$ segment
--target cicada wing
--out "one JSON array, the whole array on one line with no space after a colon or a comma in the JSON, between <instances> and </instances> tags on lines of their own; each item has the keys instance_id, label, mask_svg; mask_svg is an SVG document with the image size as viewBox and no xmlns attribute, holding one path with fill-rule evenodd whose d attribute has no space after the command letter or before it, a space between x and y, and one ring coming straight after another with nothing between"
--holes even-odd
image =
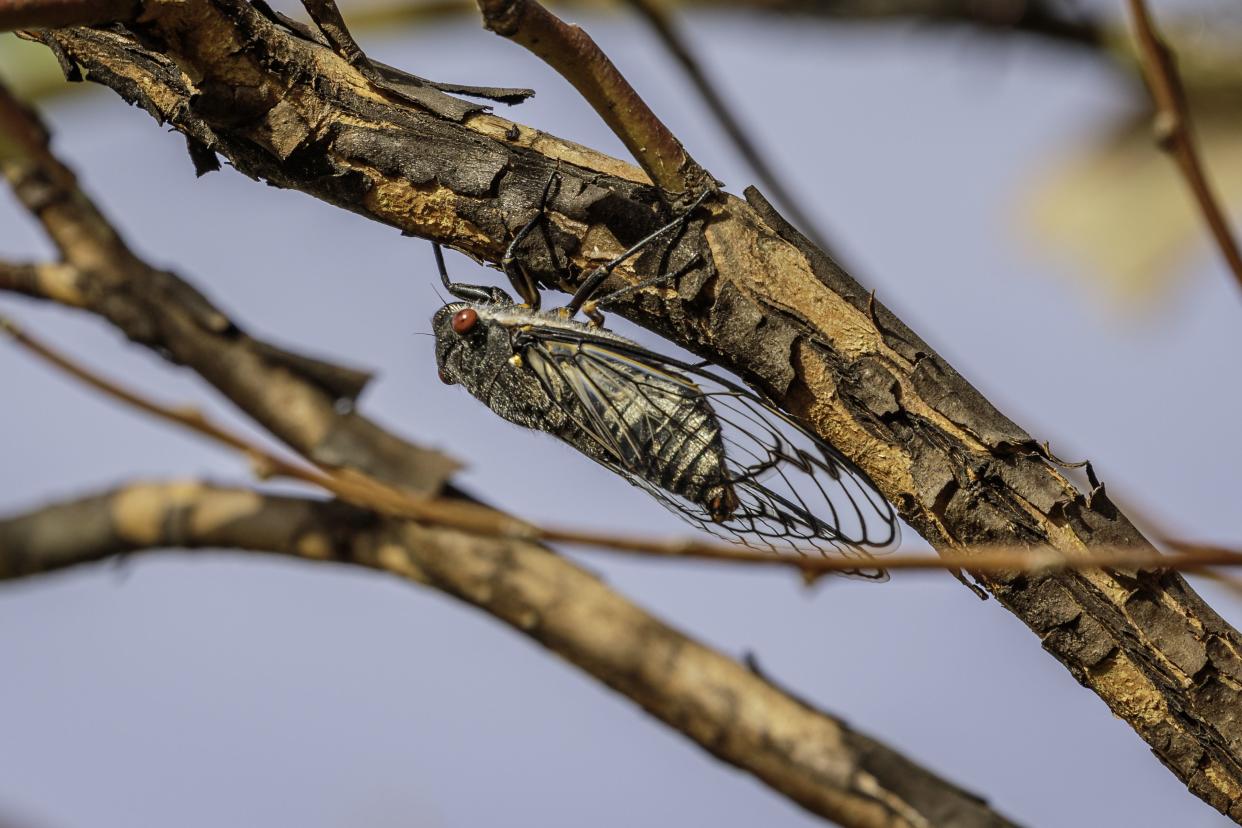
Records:
<instances>
[{"instance_id":1,"label":"cicada wing","mask_svg":"<svg viewBox=\"0 0 1242 828\"><path fill-rule=\"evenodd\" d=\"M612 382L600 387L580 368L574 354L575 346L562 341L535 342L525 350L524 357L542 383L550 398L558 403L567 416L615 462L618 471L635 472L644 444L641 435L626 427L622 397L629 389L625 383ZM572 394L579 405L565 405L565 394Z\"/></svg>"},{"instance_id":2,"label":"cicada wing","mask_svg":"<svg viewBox=\"0 0 1242 828\"><path fill-rule=\"evenodd\" d=\"M553 330L531 344L528 359L539 375L571 391L585 415L573 415L600 443L608 445L616 465L606 463L689 522L717 536L777 554L818 552L859 559L860 569L853 574L874 578L884 578L882 571L867 566L873 555L896 545L900 535L894 510L865 476L835 448L749 390L711 372L660 355L629 343ZM662 488L642 473L642 460L651 450L653 436L669 429L684 429L687 440L697 437L689 431L703 425L678 414L688 410L687 401L704 401L710 405L721 432L728 478L739 503L723 521L715 521L705 506Z\"/></svg>"},{"instance_id":3,"label":"cicada wing","mask_svg":"<svg viewBox=\"0 0 1242 828\"><path fill-rule=\"evenodd\" d=\"M856 558L863 562L899 543L899 526L893 507L882 497L864 473L832 446L794 419L783 414L752 392L726 384L714 386L701 376L697 377L721 424L731 476L740 505L727 525L748 545L780 552L813 548L823 553ZM882 577L878 571L858 571L863 577Z\"/></svg>"},{"instance_id":4,"label":"cicada wing","mask_svg":"<svg viewBox=\"0 0 1242 828\"><path fill-rule=\"evenodd\" d=\"M699 405L700 391L694 384L675 374L660 372L652 366L611 352L597 343L548 339L527 350L527 359L547 388L558 384L572 392L585 414L576 418L578 424L609 449L616 462L629 473L642 475L649 462L654 443L670 431L675 432L686 411ZM553 399L560 399L555 393L549 393Z\"/></svg>"}]
</instances>

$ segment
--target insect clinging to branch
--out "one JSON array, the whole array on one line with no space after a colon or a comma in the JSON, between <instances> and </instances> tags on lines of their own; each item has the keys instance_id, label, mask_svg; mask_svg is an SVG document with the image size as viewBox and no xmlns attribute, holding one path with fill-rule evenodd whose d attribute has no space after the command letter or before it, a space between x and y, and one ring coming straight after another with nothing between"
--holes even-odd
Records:
<instances>
[{"instance_id":1,"label":"insect clinging to branch","mask_svg":"<svg viewBox=\"0 0 1242 828\"><path fill-rule=\"evenodd\" d=\"M551 434L643 489L684 519L714 534L775 553L818 552L859 558L858 576L882 578L884 573L871 562L871 552L895 545L899 532L895 513L864 473L831 445L757 393L706 368L662 355L604 328L598 309L637 286L592 298L613 270L654 242L684 227L713 191L706 192L681 215L587 275L567 305L551 311L538 311L535 300L519 305L501 288L451 282L438 244L435 252L442 283L458 301L446 304L432 317L440 379L462 386L501 417L521 426ZM535 295L531 280L505 268L522 296ZM692 260L686 266L642 284L675 280L699 262ZM515 236L504 259L511 265L516 244L530 232L530 223ZM573 318L582 309L591 322Z\"/></svg>"}]
</instances>

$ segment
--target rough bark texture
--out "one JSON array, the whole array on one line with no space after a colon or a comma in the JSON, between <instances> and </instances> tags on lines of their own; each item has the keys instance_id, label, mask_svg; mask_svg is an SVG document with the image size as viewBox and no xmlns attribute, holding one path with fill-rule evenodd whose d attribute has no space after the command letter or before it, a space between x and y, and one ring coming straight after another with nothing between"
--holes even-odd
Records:
<instances>
[{"instance_id":1,"label":"rough bark texture","mask_svg":"<svg viewBox=\"0 0 1242 828\"><path fill-rule=\"evenodd\" d=\"M0 521L0 580L24 577L132 552L161 547L256 550L318 561L362 565L433 586L489 613L597 677L723 760L748 770L807 809L844 825L880 828L1003 828L1014 825L974 797L834 718L795 699L731 659L701 645L634 606L592 576L541 547L384 520L344 504L264 495L247 490L217 488L194 482L139 484Z\"/></svg>"},{"instance_id":2,"label":"rough bark texture","mask_svg":"<svg viewBox=\"0 0 1242 828\"><path fill-rule=\"evenodd\" d=\"M544 184L555 167L565 180L549 208L555 242L577 267L598 263L663 219L658 194L628 165L474 109L410 104L379 91L329 50L298 36L238 0L182 2L152 2L134 29L80 29L50 34L45 40L96 79L256 178L297 189L416 235L435 238L496 263L511 232L536 213ZM1099 488L1084 496L1057 471L1032 438L998 411L911 331L752 194L753 205L728 196L713 205L711 219L695 221L670 249L650 252L616 278L633 279L701 255L704 263L672 289L646 289L620 312L743 376L815 427L871 476L909 523L940 550L975 544L1052 546L1069 554L1088 554L1092 546L1145 545L1145 540ZM1242 819L1242 669L1238 635L1174 573L1112 572L984 578L983 584L1038 634L1045 647L1143 737L1160 759L1199 796L1235 819ZM526 258L549 279L548 257L533 233Z\"/></svg>"}]
</instances>

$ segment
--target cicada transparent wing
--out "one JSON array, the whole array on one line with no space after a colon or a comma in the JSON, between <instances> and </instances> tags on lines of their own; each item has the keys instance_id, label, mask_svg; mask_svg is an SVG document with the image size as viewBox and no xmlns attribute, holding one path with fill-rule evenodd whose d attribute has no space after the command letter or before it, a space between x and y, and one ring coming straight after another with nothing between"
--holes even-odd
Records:
<instances>
[{"instance_id":1,"label":"cicada transparent wing","mask_svg":"<svg viewBox=\"0 0 1242 828\"><path fill-rule=\"evenodd\" d=\"M551 326L529 330L517 345L553 400L607 452L603 463L646 490L678 515L711 533L754 548L780 554L818 552L860 559L859 577L883 578L883 571L868 565L873 555L897 544L899 531L895 512L862 472L832 446L746 388L712 372L655 353L614 335ZM714 481L723 483L727 498L705 496ZM698 474L706 477L697 490L685 480ZM719 466L720 474L710 480L712 467ZM575 404L564 403L568 392Z\"/></svg>"}]
</instances>

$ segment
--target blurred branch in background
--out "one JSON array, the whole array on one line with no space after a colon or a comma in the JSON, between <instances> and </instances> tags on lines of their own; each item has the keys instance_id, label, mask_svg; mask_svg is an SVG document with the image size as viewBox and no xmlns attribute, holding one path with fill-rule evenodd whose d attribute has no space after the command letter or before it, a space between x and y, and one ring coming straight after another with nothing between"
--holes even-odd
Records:
<instances>
[{"instance_id":1,"label":"blurred branch in background","mask_svg":"<svg viewBox=\"0 0 1242 828\"><path fill-rule=\"evenodd\" d=\"M1201 161L1184 88L1176 66L1176 58L1159 34L1143 0L1128 0L1136 32L1144 75L1157 108L1154 130L1159 147L1174 157L1238 286L1242 289L1242 256L1226 216L1219 204Z\"/></svg>"},{"instance_id":2,"label":"blurred branch in background","mask_svg":"<svg viewBox=\"0 0 1242 828\"><path fill-rule=\"evenodd\" d=\"M738 11L751 13L757 18L775 20L791 17L822 21L825 26L855 22L929 22L932 33L942 26L963 26L1000 37L1023 36L1055 44L1065 44L1105 56L1125 39L1114 37L1109 24L1092 16L1074 11L1071 4L1038 0L852 0L664 0L662 8L692 11ZM475 0L357 0L348 4L351 28L357 31L389 29L396 26L434 23L457 19L473 19L477 12ZM46 52L9 37L0 37L0 63L15 91L27 100L71 93L81 88L64 85L56 63ZM49 21L56 14L82 16L73 18L88 23L93 15L85 10L94 9L98 20L122 20L136 6L129 0L0 0L0 31L38 27L25 16L34 8ZM561 0L552 5L577 13L608 14L623 8L627 0Z\"/></svg>"},{"instance_id":3,"label":"blurred branch in background","mask_svg":"<svg viewBox=\"0 0 1242 828\"><path fill-rule=\"evenodd\" d=\"M833 246L829 245L799 201L781 180L733 111L730 105L695 57L684 37L679 32L670 12L654 0L626 0L646 21L673 58L681 67L716 120L722 131L755 175L762 187L792 219L793 223L814 243L840 261L840 254Z\"/></svg>"},{"instance_id":4,"label":"blurred branch in background","mask_svg":"<svg viewBox=\"0 0 1242 828\"><path fill-rule=\"evenodd\" d=\"M751 774L813 813L849 826L919 828L947 814L972 827L1013 825L980 800L829 715L779 690L741 665L661 622L568 561L533 543L485 537L389 519L344 503L292 498L186 482L132 485L101 495L0 520L0 579L20 578L133 551L158 548L237 548L368 567L431 586L493 616L617 691L718 758ZM135 341L190 367L300 453L322 457L322 437L347 427L353 436L329 454L335 464L368 471L407 490L426 491L441 469L442 458L371 425L349 426L362 416L336 404L342 395L323 388L317 373L289 367L285 355L274 361L187 284L150 268L131 254L104 217L77 187L71 172L48 151L48 136L36 118L5 91L0 93L0 166L23 202L42 222L66 259L58 264L24 264L0 267L0 289L91 310L112 322ZM183 411L182 423L202 425L201 419ZM449 485L444 494L465 498Z\"/></svg>"},{"instance_id":5,"label":"blurred branch in background","mask_svg":"<svg viewBox=\"0 0 1242 828\"><path fill-rule=\"evenodd\" d=\"M1001 35L1017 34L1089 49L1104 49L1109 42L1108 25L1099 18L1076 8L1074 3L1053 0L886 0L657 0L664 9L742 11L765 17L791 16L835 22L896 22L911 21L950 26L966 26ZM363 0L348 5L351 26L356 29L409 22L424 23L470 15L475 9L474 0ZM624 7L628 0L556 0L549 5L573 14L608 14Z\"/></svg>"},{"instance_id":6,"label":"blurred branch in background","mask_svg":"<svg viewBox=\"0 0 1242 828\"><path fill-rule=\"evenodd\" d=\"M89 25L133 19L141 6L139 0L0 0L0 32L21 29L33 29L54 28L75 25Z\"/></svg>"}]
</instances>

